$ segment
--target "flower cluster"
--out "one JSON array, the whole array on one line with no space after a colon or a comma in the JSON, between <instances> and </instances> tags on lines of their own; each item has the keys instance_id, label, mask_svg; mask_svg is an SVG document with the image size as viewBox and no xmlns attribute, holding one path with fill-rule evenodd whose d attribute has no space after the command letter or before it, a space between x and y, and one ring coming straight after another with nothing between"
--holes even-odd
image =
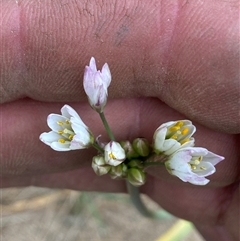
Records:
<instances>
[{"instance_id":1,"label":"flower cluster","mask_svg":"<svg viewBox=\"0 0 240 241\"><path fill-rule=\"evenodd\" d=\"M99 137L95 138L89 128L83 122L80 117L74 109L68 105L64 105L61 110L61 115L57 114L50 114L47 119L47 123L52 131L40 134L40 140L56 151L67 151L87 148L91 146L95 147L98 151L97 155L92 158L92 167L95 173L100 176L108 174L112 179L125 179L135 186L143 185L146 181L146 168L152 165L164 165L170 174L178 177L183 181L198 185L205 185L210 181L206 177L216 172L215 165L224 159L223 157L215 154L202 147L194 147L195 140L193 136L197 128L188 120L170 121L159 126L153 136L153 142L149 143L145 138L137 138L131 142L127 140L126 141L116 142L104 115L104 109L107 102L108 90L111 80L111 74L108 65L104 64L101 71L97 69L95 60L92 56L89 66L86 66L83 81L83 86L88 98L89 103L94 110L98 112L102 120L106 130L111 140L107 144L99 142Z\"/></svg>"}]
</instances>

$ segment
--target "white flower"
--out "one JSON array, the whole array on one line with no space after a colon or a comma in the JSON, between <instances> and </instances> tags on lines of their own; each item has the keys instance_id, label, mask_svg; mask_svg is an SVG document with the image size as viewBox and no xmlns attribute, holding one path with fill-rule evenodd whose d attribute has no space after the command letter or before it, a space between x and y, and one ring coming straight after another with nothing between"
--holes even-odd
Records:
<instances>
[{"instance_id":1,"label":"white flower","mask_svg":"<svg viewBox=\"0 0 240 241\"><path fill-rule=\"evenodd\" d=\"M104 64L101 71L96 69L96 63L94 58L93 56L90 60L89 66L86 66L85 69L83 83L84 89L88 97L89 102L93 109L97 111L98 112L102 112L105 106L107 101L108 91L108 86L110 85L111 79L111 75L110 70L107 63Z\"/></svg>"},{"instance_id":2,"label":"white flower","mask_svg":"<svg viewBox=\"0 0 240 241\"><path fill-rule=\"evenodd\" d=\"M112 166L116 166L120 164L126 159L126 155L124 150L119 143L115 142L116 141L111 141L106 145L104 149L105 161L108 164Z\"/></svg>"},{"instance_id":3,"label":"white flower","mask_svg":"<svg viewBox=\"0 0 240 241\"><path fill-rule=\"evenodd\" d=\"M214 166L218 163L224 159L224 157L220 156L208 151L207 149L198 147L189 147L180 149L171 156L169 160L164 163L169 173L178 177L183 181L191 183L197 185L205 185L210 181L204 177L213 174L216 170Z\"/></svg>"},{"instance_id":4,"label":"white flower","mask_svg":"<svg viewBox=\"0 0 240 241\"><path fill-rule=\"evenodd\" d=\"M155 131L153 139L153 146L155 153L159 154L170 155L176 151L181 148L192 146L194 146L194 139L195 138L191 137L196 130L195 126L194 125L193 126L191 121L187 120L182 120L178 121L171 121L163 124Z\"/></svg>"},{"instance_id":5,"label":"white flower","mask_svg":"<svg viewBox=\"0 0 240 241\"><path fill-rule=\"evenodd\" d=\"M83 122L75 110L71 107L67 105L64 105L61 110L62 115L56 114L50 114L47 119L47 123L52 131L47 133L45 132L40 135L40 140L53 149L57 151L67 151L86 148L93 143L94 138L91 132L88 128Z\"/></svg>"}]
</instances>

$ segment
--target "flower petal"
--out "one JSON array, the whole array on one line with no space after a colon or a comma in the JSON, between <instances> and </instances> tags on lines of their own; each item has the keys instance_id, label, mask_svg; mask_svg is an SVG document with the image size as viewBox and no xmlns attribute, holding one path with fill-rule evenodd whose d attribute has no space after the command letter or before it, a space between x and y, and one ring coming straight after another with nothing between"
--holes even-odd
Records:
<instances>
[{"instance_id":1,"label":"flower petal","mask_svg":"<svg viewBox=\"0 0 240 241\"><path fill-rule=\"evenodd\" d=\"M155 131L154 136L154 143L153 141L154 145L154 148L157 153L158 153L162 152L163 144L165 140L165 137L167 132L167 128L163 127L165 128L160 128L161 126Z\"/></svg>"},{"instance_id":2,"label":"flower petal","mask_svg":"<svg viewBox=\"0 0 240 241\"><path fill-rule=\"evenodd\" d=\"M52 146L50 147L56 151L69 151L71 150L69 146L69 143L52 142L50 146Z\"/></svg>"},{"instance_id":3,"label":"flower petal","mask_svg":"<svg viewBox=\"0 0 240 241\"><path fill-rule=\"evenodd\" d=\"M71 117L73 117L78 120L81 120L82 121L80 117L76 111L70 106L68 105L64 105L61 109L61 111L62 115L66 117L70 120Z\"/></svg>"},{"instance_id":4,"label":"flower petal","mask_svg":"<svg viewBox=\"0 0 240 241\"><path fill-rule=\"evenodd\" d=\"M89 64L90 69L94 72L97 71L96 62L94 57L91 57Z\"/></svg>"},{"instance_id":5,"label":"flower petal","mask_svg":"<svg viewBox=\"0 0 240 241\"><path fill-rule=\"evenodd\" d=\"M47 133L47 132L42 133L39 138L40 138L41 141L47 145L49 145L50 146L52 142L58 141L58 139L62 138L62 136L53 131L51 131Z\"/></svg>"},{"instance_id":6,"label":"flower petal","mask_svg":"<svg viewBox=\"0 0 240 241\"><path fill-rule=\"evenodd\" d=\"M106 88L109 87L109 86L111 82L111 73L109 67L107 63L105 63L102 68L101 75L102 79L104 79L103 84L104 82L104 85Z\"/></svg>"},{"instance_id":7,"label":"flower petal","mask_svg":"<svg viewBox=\"0 0 240 241\"><path fill-rule=\"evenodd\" d=\"M162 148L165 155L170 155L172 154L180 148L181 148L181 144L177 141L173 139L167 139L169 140L165 140L163 146L163 148Z\"/></svg>"},{"instance_id":8,"label":"flower petal","mask_svg":"<svg viewBox=\"0 0 240 241\"><path fill-rule=\"evenodd\" d=\"M210 164L215 165L217 164L223 160L225 159L225 158L221 156L211 152L207 152L209 153L203 158L207 160L205 161L212 163Z\"/></svg>"},{"instance_id":9,"label":"flower petal","mask_svg":"<svg viewBox=\"0 0 240 241\"><path fill-rule=\"evenodd\" d=\"M71 150L84 149L87 147L83 144L85 143L82 143L81 138L80 140L76 138L74 138L71 142L69 147Z\"/></svg>"},{"instance_id":10,"label":"flower petal","mask_svg":"<svg viewBox=\"0 0 240 241\"><path fill-rule=\"evenodd\" d=\"M205 148L199 147L188 147L186 148L181 149L184 150L189 150L192 155L195 156L203 156L207 155L209 151Z\"/></svg>"},{"instance_id":11,"label":"flower petal","mask_svg":"<svg viewBox=\"0 0 240 241\"><path fill-rule=\"evenodd\" d=\"M61 115L57 114L50 114L47 118L47 123L50 129L51 128L53 131L57 132L61 130L63 130L63 127L57 123L60 123L58 122L66 123L67 120L69 120L65 117Z\"/></svg>"},{"instance_id":12,"label":"flower petal","mask_svg":"<svg viewBox=\"0 0 240 241\"><path fill-rule=\"evenodd\" d=\"M210 181L204 177L201 177L195 174L195 175L192 173L183 173L178 171L174 171L173 174L174 175L181 179L182 181L191 183L197 185L205 185Z\"/></svg>"}]
</instances>

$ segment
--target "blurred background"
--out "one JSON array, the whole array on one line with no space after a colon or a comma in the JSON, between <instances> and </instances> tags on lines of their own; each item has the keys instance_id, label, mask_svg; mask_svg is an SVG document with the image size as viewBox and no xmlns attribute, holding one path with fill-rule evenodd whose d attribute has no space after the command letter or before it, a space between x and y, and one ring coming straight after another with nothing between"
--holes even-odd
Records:
<instances>
[{"instance_id":1,"label":"blurred background","mask_svg":"<svg viewBox=\"0 0 240 241\"><path fill-rule=\"evenodd\" d=\"M136 210L129 199L128 194L93 193L68 190L58 190L43 188L29 187L27 188L14 188L2 189L0 193L0 241L114 241L205 241L194 228L192 224L186 221L178 219L161 209L162 220L153 220L142 217ZM149 208L156 210L160 208L147 197L143 195L143 199Z\"/></svg>"}]
</instances>

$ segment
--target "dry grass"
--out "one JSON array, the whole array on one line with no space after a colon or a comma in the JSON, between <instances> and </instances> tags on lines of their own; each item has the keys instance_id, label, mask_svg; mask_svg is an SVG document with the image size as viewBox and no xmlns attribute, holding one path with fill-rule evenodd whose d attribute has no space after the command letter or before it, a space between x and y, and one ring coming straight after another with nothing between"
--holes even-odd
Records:
<instances>
[{"instance_id":1,"label":"dry grass","mask_svg":"<svg viewBox=\"0 0 240 241\"><path fill-rule=\"evenodd\" d=\"M140 216L130 202L128 196L124 194L82 193L68 190L56 190L31 187L19 189L14 188L2 190L0 199L1 221L0 229L1 237L0 241L114 241L155 241L175 223L177 219L173 217L169 218L163 218L163 220L150 220ZM181 241L201 241L203 240L194 229ZM146 197L143 198L152 209L158 209L158 206Z\"/></svg>"}]
</instances>

